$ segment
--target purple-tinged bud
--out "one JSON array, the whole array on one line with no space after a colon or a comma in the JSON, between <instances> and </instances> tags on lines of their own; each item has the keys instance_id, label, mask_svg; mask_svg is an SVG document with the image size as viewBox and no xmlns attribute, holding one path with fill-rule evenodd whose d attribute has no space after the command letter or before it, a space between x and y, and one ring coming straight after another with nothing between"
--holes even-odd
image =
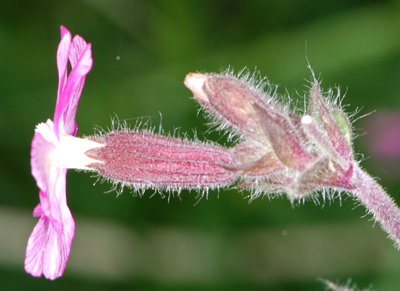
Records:
<instances>
[{"instance_id":1,"label":"purple-tinged bud","mask_svg":"<svg viewBox=\"0 0 400 291\"><path fill-rule=\"evenodd\" d=\"M331 142L327 139L327 135L320 131L320 127L316 123L313 117L309 115L304 115L301 120L302 127L308 135L310 140L317 146L318 154L327 155L335 160L339 159L340 157L333 146Z\"/></svg>"},{"instance_id":2,"label":"purple-tinged bud","mask_svg":"<svg viewBox=\"0 0 400 291\"><path fill-rule=\"evenodd\" d=\"M227 170L233 165L230 152L220 147L194 142L189 142L142 132L112 132L104 136L88 138L105 145L102 147L87 151L85 155L101 162L89 164L87 167L96 171L102 176L111 181L136 188L157 188L178 189L183 188L194 189L213 188L230 184L236 180L237 176L233 171Z\"/></svg>"},{"instance_id":3,"label":"purple-tinged bud","mask_svg":"<svg viewBox=\"0 0 400 291\"><path fill-rule=\"evenodd\" d=\"M258 140L265 141L263 130L258 120L257 115L253 107L254 104L262 104L268 102L272 102L272 100L263 100L269 98L250 86L246 82L233 77L223 75L190 73L185 77L184 85L193 92L195 100L199 103L215 118L225 125L229 126L240 134Z\"/></svg>"},{"instance_id":4,"label":"purple-tinged bud","mask_svg":"<svg viewBox=\"0 0 400 291\"><path fill-rule=\"evenodd\" d=\"M254 108L260 121L265 134L270 142L274 151L281 162L289 168L301 170L305 168L311 162L313 158L305 149L301 142L300 136L297 134L296 129L288 118L276 112L271 111L254 103Z\"/></svg>"},{"instance_id":5,"label":"purple-tinged bud","mask_svg":"<svg viewBox=\"0 0 400 291\"><path fill-rule=\"evenodd\" d=\"M321 130L323 132L326 134L328 140L332 143L333 147L341 157L348 161L352 159L351 136L351 132L347 118L344 114L338 114L339 109L335 107L335 110L331 109L331 111L324 102L323 98L318 82L315 81L311 90L310 99L309 109L309 113L314 119ZM337 120L340 124L343 129L343 132L336 121ZM335 119L333 113L336 117L336 120ZM346 140L344 135L344 134L346 135Z\"/></svg>"}]
</instances>

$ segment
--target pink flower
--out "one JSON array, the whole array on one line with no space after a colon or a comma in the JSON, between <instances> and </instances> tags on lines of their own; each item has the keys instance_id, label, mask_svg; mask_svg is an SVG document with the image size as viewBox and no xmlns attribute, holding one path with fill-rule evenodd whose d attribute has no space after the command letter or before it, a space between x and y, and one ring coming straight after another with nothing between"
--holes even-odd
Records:
<instances>
[{"instance_id":1,"label":"pink flower","mask_svg":"<svg viewBox=\"0 0 400 291\"><path fill-rule=\"evenodd\" d=\"M77 35L71 40L71 34L65 27L61 26L61 41L58 47L57 56L57 62L59 81L58 94L54 117L54 122L50 119L45 123L37 125L31 147L31 163L32 173L40 190L39 194L40 202L33 211L33 215L40 218L28 241L25 262L25 271L38 278L43 274L48 279L55 279L63 275L68 260L75 229L74 221L67 204L66 195L66 174L68 168L83 168L87 161L79 154L79 150L84 151L91 147L88 141L76 138L77 127L75 119L78 104L84 84L86 75L92 68L91 44L86 43L84 39ZM68 77L67 75L68 58L72 68Z\"/></svg>"}]
</instances>

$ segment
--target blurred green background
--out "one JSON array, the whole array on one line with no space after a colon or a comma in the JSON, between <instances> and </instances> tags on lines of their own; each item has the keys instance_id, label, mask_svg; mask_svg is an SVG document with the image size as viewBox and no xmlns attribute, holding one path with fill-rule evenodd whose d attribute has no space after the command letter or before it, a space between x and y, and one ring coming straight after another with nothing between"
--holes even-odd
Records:
<instances>
[{"instance_id":1,"label":"blurred green background","mask_svg":"<svg viewBox=\"0 0 400 291\"><path fill-rule=\"evenodd\" d=\"M193 132L196 127L200 139L212 139L224 143L216 133L204 135L206 122L182 81L188 72L217 72L230 66L237 71L246 66L251 70L257 69L272 82L280 85L279 92L288 93L294 98L304 95L306 80L310 78L306 56L317 75L321 74L323 89L341 84L349 113L362 106L361 115L374 111L383 112L400 110L400 1L335 0L241 1L237 0L169 1L87 0L77 1L5 1L0 4L0 234L0 290L218 290L325 290L318 277L342 283L351 277L361 288L372 284L376 290L400 290L400 254L377 225L364 216L366 210L344 194L342 199L315 205L311 202L293 209L287 199L259 199L249 204L245 193L229 190L213 191L197 204L196 193L183 191L180 198L163 199L149 190L141 199L126 189L118 198L115 192L106 193L112 185L96 183L89 173L68 171L68 203L76 223L76 232L69 262L63 277L53 282L28 276L23 269L26 242L37 220L31 213L39 200L36 184L30 173L30 144L36 124L53 117L57 88L56 51L60 38L59 25L65 25L73 34L79 34L92 43L94 66L87 78L77 115L78 136L92 135L94 126L109 127L113 116L132 124L141 116L158 127L162 112L162 126L165 131ZM399 204L400 173L395 173L399 160L393 157L391 166L368 153L368 134L363 122L371 120L372 115L354 123L360 138L355 140L355 148L368 172L380 178L380 182Z\"/></svg>"}]
</instances>

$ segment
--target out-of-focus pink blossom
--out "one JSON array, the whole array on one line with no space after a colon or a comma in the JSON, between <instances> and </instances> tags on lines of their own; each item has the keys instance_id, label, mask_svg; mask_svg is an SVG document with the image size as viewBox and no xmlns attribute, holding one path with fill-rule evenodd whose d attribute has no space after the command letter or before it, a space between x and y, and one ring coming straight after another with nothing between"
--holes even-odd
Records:
<instances>
[{"instance_id":1,"label":"out-of-focus pink blossom","mask_svg":"<svg viewBox=\"0 0 400 291\"><path fill-rule=\"evenodd\" d=\"M364 130L368 133L365 137L365 141L368 143L368 147L372 156L378 158L383 158L400 159L400 112L382 112L377 114L374 114L366 120L363 126Z\"/></svg>"},{"instance_id":2,"label":"out-of-focus pink blossom","mask_svg":"<svg viewBox=\"0 0 400 291\"><path fill-rule=\"evenodd\" d=\"M366 147L367 154L369 158L368 164L369 162L376 169L375 173L379 173L389 179L397 180L400 174L400 112L390 111L380 111L373 114L367 118L363 119L361 127L366 134L361 137L362 145Z\"/></svg>"}]
</instances>

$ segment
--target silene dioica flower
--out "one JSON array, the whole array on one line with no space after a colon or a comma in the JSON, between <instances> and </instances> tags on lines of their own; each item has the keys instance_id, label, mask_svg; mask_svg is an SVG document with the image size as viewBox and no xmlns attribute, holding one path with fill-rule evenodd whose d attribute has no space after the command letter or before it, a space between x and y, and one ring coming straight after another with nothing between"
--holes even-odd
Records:
<instances>
[{"instance_id":1,"label":"silene dioica flower","mask_svg":"<svg viewBox=\"0 0 400 291\"><path fill-rule=\"evenodd\" d=\"M40 203L34 210L34 216L40 218L29 239L26 253L25 270L32 275L55 279L63 274L68 260L75 229L74 221L66 202L66 172L71 168L92 171L114 184L114 188L127 186L138 192L150 188L160 191L178 192L182 189L196 190L204 196L210 188L233 187L250 191L250 200L263 195L286 194L292 203L310 198L316 200L318 191L325 197L331 198L334 192L346 192L360 202L395 242L400 248L400 210L374 179L362 170L354 156L352 145L352 129L349 119L340 106L341 97L330 91L324 94L320 88L320 84L313 74L306 110L294 110L281 102L282 96L278 96L272 87L265 92L263 82L256 82L254 76L242 72L238 77L229 72L220 74L205 74L189 73L183 83L193 92L195 99L219 126L238 138L234 146L226 147L208 142L193 141L156 134L152 130L136 128L132 130L124 124L83 139L75 137L77 130L75 119L78 102L83 88L85 77L92 67L91 46L78 35L73 39L66 28L61 27L61 40L57 54L57 62L59 77L59 87L54 119L38 125L32 142L31 157L32 173L40 190ZM68 58L72 69L67 77Z\"/></svg>"},{"instance_id":2,"label":"silene dioica flower","mask_svg":"<svg viewBox=\"0 0 400 291\"><path fill-rule=\"evenodd\" d=\"M116 185L128 186L138 190L152 188L163 190L195 189L200 191L231 184L237 179L236 173L226 169L233 164L230 152L221 146L155 135L150 131L133 131L121 127L106 134L89 137L85 139L75 137L77 132L75 118L78 104L84 84L85 78L92 66L91 45L78 35L71 40L71 35L65 27L61 27L61 40L57 53L57 63L59 78L59 85L54 120L37 125L31 148L31 163L32 173L40 190L39 194L40 202L34 210L33 215L40 218L29 239L26 251L25 271L37 277L44 276L49 279L55 279L63 275L68 260L75 229L75 224L66 200L66 177L67 169L77 169L94 171L111 181ZM73 70L67 75L68 59Z\"/></svg>"},{"instance_id":3,"label":"silene dioica flower","mask_svg":"<svg viewBox=\"0 0 400 291\"><path fill-rule=\"evenodd\" d=\"M68 260L75 229L74 221L67 204L66 193L66 174L68 168L84 169L86 164L92 161L83 153L91 148L101 146L97 143L83 139L76 138L77 128L75 120L78 102L83 88L86 75L92 68L91 45L86 43L84 39L77 35L71 41L71 34L65 27L61 27L61 41L58 47L57 56L57 63L59 82L56 107L53 121L49 119L46 123L37 125L31 147L31 163L32 173L40 190L39 194L40 202L33 211L34 217L39 217L39 221L35 227L28 241L25 262L25 271L39 278L42 274L49 279L55 279L63 274ZM71 65L72 69L68 76L67 72L68 59Z\"/></svg>"}]
</instances>

